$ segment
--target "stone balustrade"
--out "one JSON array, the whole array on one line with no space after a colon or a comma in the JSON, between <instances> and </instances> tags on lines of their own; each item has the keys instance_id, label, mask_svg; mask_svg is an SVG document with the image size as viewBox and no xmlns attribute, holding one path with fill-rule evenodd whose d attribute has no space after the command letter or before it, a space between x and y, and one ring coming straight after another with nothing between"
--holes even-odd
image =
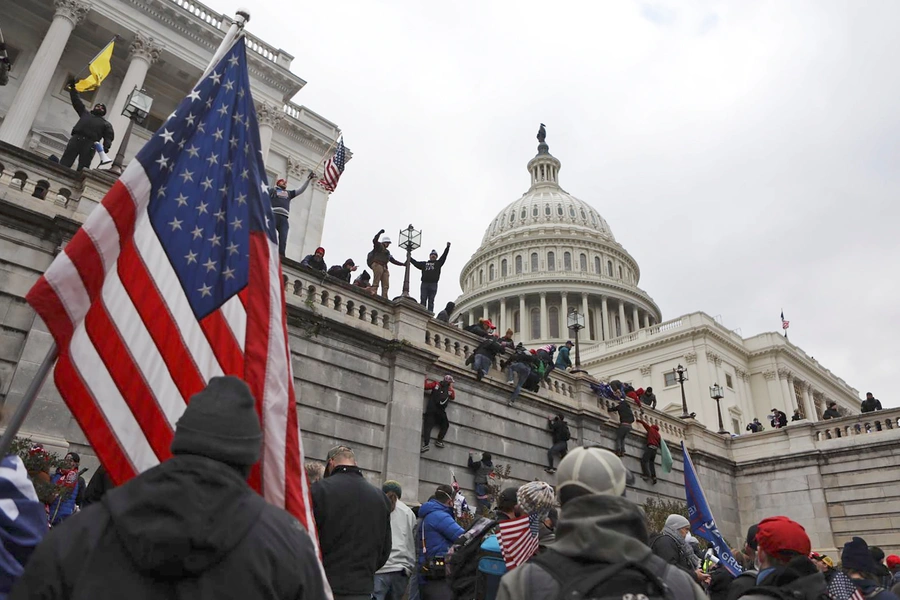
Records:
<instances>
[{"instance_id":1,"label":"stone balustrade","mask_svg":"<svg viewBox=\"0 0 900 600\"><path fill-rule=\"evenodd\" d=\"M818 441L837 439L855 436L875 434L892 431L900 431L900 408L896 408L822 421L816 424L815 436Z\"/></svg>"}]
</instances>

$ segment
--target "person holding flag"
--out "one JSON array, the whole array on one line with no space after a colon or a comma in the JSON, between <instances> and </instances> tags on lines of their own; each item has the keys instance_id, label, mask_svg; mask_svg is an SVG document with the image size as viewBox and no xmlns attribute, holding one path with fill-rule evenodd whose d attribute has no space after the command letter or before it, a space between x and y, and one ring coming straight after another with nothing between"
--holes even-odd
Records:
<instances>
[{"instance_id":1,"label":"person holding flag","mask_svg":"<svg viewBox=\"0 0 900 600\"><path fill-rule=\"evenodd\" d=\"M60 161L61 166L72 167L77 157L78 161L77 171L89 168L95 152L95 144L102 141L104 153L109 152L115 134L112 125L105 118L107 111L105 104L99 103L95 104L91 111L87 110L79 95L76 79L72 77L68 82L67 88L69 92L72 105L79 118L72 130L71 135Z\"/></svg>"}]
</instances>

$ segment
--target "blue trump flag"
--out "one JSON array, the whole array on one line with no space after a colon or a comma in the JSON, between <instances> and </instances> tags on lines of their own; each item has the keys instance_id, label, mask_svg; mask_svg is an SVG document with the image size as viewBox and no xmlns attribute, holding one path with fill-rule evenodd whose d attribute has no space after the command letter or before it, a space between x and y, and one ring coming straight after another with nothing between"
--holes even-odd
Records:
<instances>
[{"instance_id":1,"label":"blue trump flag","mask_svg":"<svg viewBox=\"0 0 900 600\"><path fill-rule=\"evenodd\" d=\"M683 442L681 443L684 456L684 470L686 498L692 533L710 542L715 548L721 564L735 577L742 572L742 567L731 553L730 549L718 530L702 489L690 456Z\"/></svg>"}]
</instances>

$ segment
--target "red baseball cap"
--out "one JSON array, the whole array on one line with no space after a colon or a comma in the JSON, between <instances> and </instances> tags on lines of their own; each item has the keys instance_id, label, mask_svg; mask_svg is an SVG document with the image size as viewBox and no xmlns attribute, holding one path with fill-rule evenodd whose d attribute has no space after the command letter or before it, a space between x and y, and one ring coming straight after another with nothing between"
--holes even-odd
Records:
<instances>
[{"instance_id":1,"label":"red baseball cap","mask_svg":"<svg viewBox=\"0 0 900 600\"><path fill-rule=\"evenodd\" d=\"M791 552L808 556L811 551L811 542L803 527L799 524L784 516L765 518L759 523L756 538L759 546L768 554L776 555L780 553Z\"/></svg>"},{"instance_id":2,"label":"red baseball cap","mask_svg":"<svg viewBox=\"0 0 900 600\"><path fill-rule=\"evenodd\" d=\"M900 567L900 556L896 555L889 555L886 559L886 564L889 569L894 569Z\"/></svg>"}]
</instances>

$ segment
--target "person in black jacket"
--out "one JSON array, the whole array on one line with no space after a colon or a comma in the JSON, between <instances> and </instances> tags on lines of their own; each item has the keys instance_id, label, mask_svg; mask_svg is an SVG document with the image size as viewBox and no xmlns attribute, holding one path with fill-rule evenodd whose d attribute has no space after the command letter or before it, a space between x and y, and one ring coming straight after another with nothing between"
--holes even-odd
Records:
<instances>
[{"instance_id":1,"label":"person in black jacket","mask_svg":"<svg viewBox=\"0 0 900 600\"><path fill-rule=\"evenodd\" d=\"M483 377L487 375L496 355L504 350L494 335L483 340L474 351L473 368L476 372L476 380L481 381Z\"/></svg>"},{"instance_id":2,"label":"person in black jacket","mask_svg":"<svg viewBox=\"0 0 900 600\"><path fill-rule=\"evenodd\" d=\"M517 346L517 350L509 360L507 364L507 372L508 384L514 384L513 378L516 377L515 388L507 404L511 406L515 402L532 373L536 358L527 350L521 345L521 350Z\"/></svg>"},{"instance_id":3,"label":"person in black jacket","mask_svg":"<svg viewBox=\"0 0 900 600\"><path fill-rule=\"evenodd\" d=\"M76 157L78 161L77 171L89 168L95 152L94 144L102 140L104 152L109 152L114 136L113 126L104 118L107 112L106 105L97 102L91 111L87 110L75 87L76 82L74 78L70 78L67 85L72 105L79 117L71 132L71 136L60 160L61 166L70 167L74 164Z\"/></svg>"},{"instance_id":4,"label":"person in black jacket","mask_svg":"<svg viewBox=\"0 0 900 600\"><path fill-rule=\"evenodd\" d=\"M326 576L334 594L335 600L369 598L374 589L374 574L388 560L392 546L390 519L391 508L389 500L383 492L366 481L357 465L352 449L343 445L332 448L327 455L325 478L315 483L311 489L315 517Z\"/></svg>"},{"instance_id":5,"label":"person in black jacket","mask_svg":"<svg viewBox=\"0 0 900 600\"><path fill-rule=\"evenodd\" d=\"M841 418L842 417L841 413L837 410L837 403L834 401L830 401L827 403L827 407L823 414L823 419Z\"/></svg>"},{"instance_id":6,"label":"person in black jacket","mask_svg":"<svg viewBox=\"0 0 900 600\"><path fill-rule=\"evenodd\" d=\"M328 275L344 281L349 284L351 279L351 273L356 271L357 269L353 259L348 259L340 266L336 265L329 268L327 272Z\"/></svg>"},{"instance_id":7,"label":"person in black jacket","mask_svg":"<svg viewBox=\"0 0 900 600\"><path fill-rule=\"evenodd\" d=\"M627 436L631 431L635 419L634 414L626 398L621 398L618 403L613 407L608 409L609 412L617 412L619 417L620 422L616 432L615 447L615 453L620 457L625 456L625 440Z\"/></svg>"},{"instance_id":8,"label":"person in black jacket","mask_svg":"<svg viewBox=\"0 0 900 600\"><path fill-rule=\"evenodd\" d=\"M861 413L873 412L878 410L882 410L882 405L879 400L875 398L871 392L867 392L866 399L861 402Z\"/></svg>"},{"instance_id":9,"label":"person in black jacket","mask_svg":"<svg viewBox=\"0 0 900 600\"><path fill-rule=\"evenodd\" d=\"M284 600L319 600L325 595L317 554L309 537L296 518L268 503L245 483L259 457L262 437L255 401L246 383L231 376L212 378L206 388L193 397L177 423L171 447L173 457L107 493L103 499L69 518L62 527L53 528L31 557L10 598L14 600L41 598L59 600L118 597L136 600L173 599L266 598Z\"/></svg>"},{"instance_id":10,"label":"person in black jacket","mask_svg":"<svg viewBox=\"0 0 900 600\"><path fill-rule=\"evenodd\" d=\"M465 328L465 331L472 333L480 337L485 338L490 338L495 328L490 320L482 318L478 320L478 322Z\"/></svg>"},{"instance_id":11,"label":"person in black jacket","mask_svg":"<svg viewBox=\"0 0 900 600\"><path fill-rule=\"evenodd\" d=\"M468 468L473 471L476 497L478 507L480 515L488 515L492 501L492 497L490 488L488 484L488 479L493 471L492 455L488 452L483 452L480 461L473 461L473 453L470 451L468 459Z\"/></svg>"},{"instance_id":12,"label":"person in black jacket","mask_svg":"<svg viewBox=\"0 0 900 600\"><path fill-rule=\"evenodd\" d=\"M446 410L448 402L455 399L455 391L452 385L454 381L452 376L447 374L440 382L426 379L425 384L425 391L431 391L424 416L421 453L430 451L430 436L434 427L438 426L439 430L435 445L439 448L444 448L443 440L448 430L450 425Z\"/></svg>"},{"instance_id":13,"label":"person in black jacket","mask_svg":"<svg viewBox=\"0 0 900 600\"><path fill-rule=\"evenodd\" d=\"M276 230L278 235L279 255L284 258L286 251L286 246L289 230L289 221L291 200L305 191L311 182L316 176L315 172L310 171L305 182L298 188L294 190L287 190L287 181L282 178L277 180L275 186L266 188L266 192L269 196L270 201L275 219Z\"/></svg>"},{"instance_id":14,"label":"person in black jacket","mask_svg":"<svg viewBox=\"0 0 900 600\"><path fill-rule=\"evenodd\" d=\"M328 268L324 260L325 250L323 247L318 247L313 254L307 256L300 262L301 266L325 272L327 272Z\"/></svg>"},{"instance_id":15,"label":"person in black jacket","mask_svg":"<svg viewBox=\"0 0 900 600\"><path fill-rule=\"evenodd\" d=\"M443 310L439 312L436 318L439 321L445 322L449 322L455 308L455 302L448 302Z\"/></svg>"},{"instance_id":16,"label":"person in black jacket","mask_svg":"<svg viewBox=\"0 0 900 600\"><path fill-rule=\"evenodd\" d=\"M108 474L105 468L101 465L91 479L87 485L83 496L82 507L86 507L92 504L99 502L108 491L116 487L111 478Z\"/></svg>"},{"instance_id":17,"label":"person in black jacket","mask_svg":"<svg viewBox=\"0 0 900 600\"><path fill-rule=\"evenodd\" d=\"M564 416L561 412L552 419L548 419L548 428L551 433L552 445L548 450L547 454L548 458L548 467L544 470L550 474L557 472L553 465L554 459L554 455L559 455L561 462L567 453L567 443L572 437Z\"/></svg>"},{"instance_id":18,"label":"person in black jacket","mask_svg":"<svg viewBox=\"0 0 900 600\"><path fill-rule=\"evenodd\" d=\"M434 302L437 291L442 268L447 257L451 244L447 242L446 247L443 253L439 258L436 250L431 250L428 261L418 261L411 258L411 264L422 272L420 292L420 299L421 303L429 312L434 312Z\"/></svg>"}]
</instances>

